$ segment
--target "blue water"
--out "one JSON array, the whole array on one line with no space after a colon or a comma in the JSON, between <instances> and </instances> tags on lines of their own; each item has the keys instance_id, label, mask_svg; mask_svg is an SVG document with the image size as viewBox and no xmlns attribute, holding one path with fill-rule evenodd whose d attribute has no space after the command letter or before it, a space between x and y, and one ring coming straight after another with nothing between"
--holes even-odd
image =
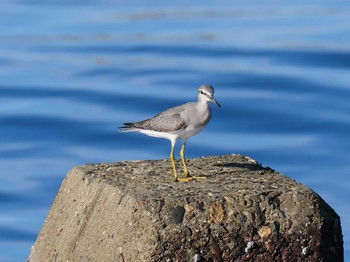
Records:
<instances>
[{"instance_id":1,"label":"blue water","mask_svg":"<svg viewBox=\"0 0 350 262\"><path fill-rule=\"evenodd\" d=\"M0 141L0 261L23 261L27 258L64 177L71 168L80 164L140 159L162 159L169 156L170 142L134 134L126 134L115 132L122 122L145 119L167 108L195 99L198 86L203 83L211 83L216 89L215 95L223 108L213 108L214 116L208 127L199 135L189 140L187 150L188 157L237 153L248 155L310 187L323 197L341 217L344 238L345 258L350 261L350 20L350 2L330 1L203 1L116 1L2 0L0 12Z\"/></svg>"}]
</instances>

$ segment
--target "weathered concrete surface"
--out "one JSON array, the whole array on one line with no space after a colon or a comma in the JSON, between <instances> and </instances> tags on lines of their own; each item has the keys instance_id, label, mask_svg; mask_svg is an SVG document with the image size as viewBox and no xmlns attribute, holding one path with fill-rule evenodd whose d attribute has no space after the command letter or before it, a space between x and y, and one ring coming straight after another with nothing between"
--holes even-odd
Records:
<instances>
[{"instance_id":1,"label":"weathered concrete surface","mask_svg":"<svg viewBox=\"0 0 350 262\"><path fill-rule=\"evenodd\" d=\"M172 178L172 170L169 160L159 161L138 161L80 166L72 170L64 181L30 255L29 261L206 261L343 261L343 244L339 217L316 193L299 183L268 168L264 168L252 160L240 155L226 155L226 156L191 159L188 164L192 174L207 176L207 179L183 183L173 183Z\"/></svg>"}]
</instances>

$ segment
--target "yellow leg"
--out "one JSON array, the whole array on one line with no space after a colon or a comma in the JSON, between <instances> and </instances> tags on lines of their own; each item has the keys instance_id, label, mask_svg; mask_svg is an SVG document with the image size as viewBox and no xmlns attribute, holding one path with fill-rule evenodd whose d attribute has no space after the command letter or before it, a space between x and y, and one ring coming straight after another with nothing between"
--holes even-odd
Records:
<instances>
[{"instance_id":1,"label":"yellow leg","mask_svg":"<svg viewBox=\"0 0 350 262\"><path fill-rule=\"evenodd\" d=\"M189 172L187 166L185 158L185 145L187 144L183 143L182 146L180 153L181 158L184 169L184 176L186 179L189 175Z\"/></svg>"},{"instance_id":2,"label":"yellow leg","mask_svg":"<svg viewBox=\"0 0 350 262\"><path fill-rule=\"evenodd\" d=\"M180 153L181 158L183 166L184 166L184 176L185 177L181 178L176 177L178 178L175 181L187 182L198 179L204 179L207 177L194 176L190 176L189 173L186 162L185 155L185 148L186 144L184 142L183 144Z\"/></svg>"},{"instance_id":3,"label":"yellow leg","mask_svg":"<svg viewBox=\"0 0 350 262\"><path fill-rule=\"evenodd\" d=\"M174 173L174 181L176 182L178 181L178 177L176 169L176 166L174 152L174 145L172 145L170 157L171 160Z\"/></svg>"}]
</instances>

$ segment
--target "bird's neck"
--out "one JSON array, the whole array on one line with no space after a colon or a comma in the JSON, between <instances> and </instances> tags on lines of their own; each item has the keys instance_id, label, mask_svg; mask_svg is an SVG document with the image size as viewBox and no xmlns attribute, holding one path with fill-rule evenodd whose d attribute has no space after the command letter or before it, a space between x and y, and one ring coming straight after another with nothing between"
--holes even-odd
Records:
<instances>
[{"instance_id":1,"label":"bird's neck","mask_svg":"<svg viewBox=\"0 0 350 262\"><path fill-rule=\"evenodd\" d=\"M210 101L209 101L205 99L198 99L197 106L197 107L202 108L210 108Z\"/></svg>"},{"instance_id":2,"label":"bird's neck","mask_svg":"<svg viewBox=\"0 0 350 262\"><path fill-rule=\"evenodd\" d=\"M198 97L198 102L196 102L200 105L204 105L203 106L205 105L208 106L210 102L207 98L200 95Z\"/></svg>"}]
</instances>

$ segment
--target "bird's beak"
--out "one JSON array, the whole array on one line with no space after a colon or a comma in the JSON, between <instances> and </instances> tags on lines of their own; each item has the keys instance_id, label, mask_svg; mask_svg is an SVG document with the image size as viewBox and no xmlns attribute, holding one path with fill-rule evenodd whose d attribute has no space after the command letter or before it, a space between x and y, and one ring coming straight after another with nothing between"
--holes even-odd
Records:
<instances>
[{"instance_id":1,"label":"bird's beak","mask_svg":"<svg viewBox=\"0 0 350 262\"><path fill-rule=\"evenodd\" d=\"M220 108L221 108L221 106L216 100L213 96L209 96L210 100L214 103Z\"/></svg>"}]
</instances>

